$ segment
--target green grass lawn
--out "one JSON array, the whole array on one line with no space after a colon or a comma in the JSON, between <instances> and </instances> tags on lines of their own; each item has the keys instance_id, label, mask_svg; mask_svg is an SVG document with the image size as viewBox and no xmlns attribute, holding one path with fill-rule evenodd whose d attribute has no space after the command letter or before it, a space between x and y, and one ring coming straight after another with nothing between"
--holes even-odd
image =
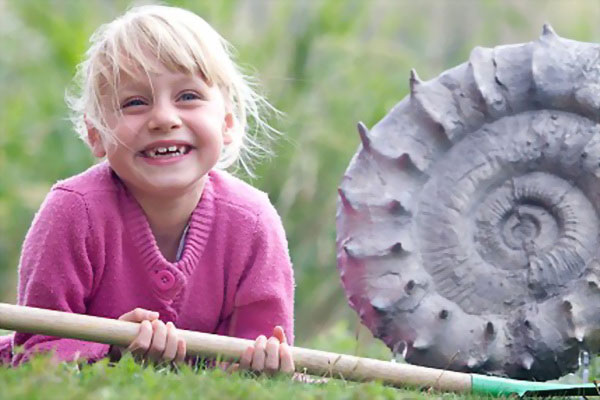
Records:
<instances>
[{"instance_id":1,"label":"green grass lawn","mask_svg":"<svg viewBox=\"0 0 600 400\"><path fill-rule=\"evenodd\" d=\"M378 382L358 383L331 378L327 383L302 383L285 376L270 377L246 373L229 373L216 369L194 369L186 365L176 371L166 368L137 363L128 355L116 364L109 364L107 359L92 365L53 364L47 356L39 356L18 368L0 367L0 400L24 399L71 399L75 400L94 399L145 399L209 399L357 399L479 399L487 397L423 391L387 387ZM389 351L379 342L366 335L357 339L346 324L339 323L300 346L389 360ZM598 357L592 361L591 376L595 377L598 370ZM573 384L577 378L574 374L571 378ZM0 334L7 333L0 330Z\"/></svg>"},{"instance_id":2,"label":"green grass lawn","mask_svg":"<svg viewBox=\"0 0 600 400\"><path fill-rule=\"evenodd\" d=\"M203 369L195 371L188 367L182 367L177 373L163 368L144 366L136 362L130 357L123 358L119 363L111 365L105 360L94 364L81 367L71 364L52 365L48 358L39 357L16 369L0 368L0 398L4 400L11 399L146 399L262 399L397 399L408 398L412 399L441 397L451 399L461 397L453 394L429 394L422 392L385 387L379 383L356 383L334 380L320 384L312 384L292 381L289 377L282 376L270 377L239 373L230 374L217 369Z\"/></svg>"},{"instance_id":3,"label":"green grass lawn","mask_svg":"<svg viewBox=\"0 0 600 400\"><path fill-rule=\"evenodd\" d=\"M325 383L306 383L294 381L285 376L266 377L245 373L227 373L217 369L193 369L185 365L178 371L158 367L141 365L128 356L114 365L105 360L92 365L61 364L55 366L48 357L40 356L18 368L0 367L0 400L24 399L71 399L75 400L94 399L148 399L286 399L382 399L457 398L471 398L453 394L427 393L414 390L387 387L378 382L356 383L335 379ZM302 346L389 360L389 351L379 342L365 335L357 340L345 324L337 324L323 333L312 338L310 342L297 344Z\"/></svg>"}]
</instances>

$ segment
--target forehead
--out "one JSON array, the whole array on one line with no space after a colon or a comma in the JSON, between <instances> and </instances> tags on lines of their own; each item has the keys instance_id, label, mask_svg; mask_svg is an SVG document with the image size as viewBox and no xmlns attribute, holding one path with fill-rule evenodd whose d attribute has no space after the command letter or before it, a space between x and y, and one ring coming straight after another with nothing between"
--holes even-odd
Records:
<instances>
[{"instance_id":1,"label":"forehead","mask_svg":"<svg viewBox=\"0 0 600 400\"><path fill-rule=\"evenodd\" d=\"M104 95L114 94L129 90L144 89L162 86L173 86L185 84L192 84L204 88L208 88L213 86L212 82L206 79L200 70L190 71L179 66L175 65L165 65L156 59L152 62L144 65L144 63L121 57L118 63L113 66L112 73L104 79L102 83Z\"/></svg>"},{"instance_id":2,"label":"forehead","mask_svg":"<svg viewBox=\"0 0 600 400\"><path fill-rule=\"evenodd\" d=\"M147 71L140 71L136 73L121 71L119 73L117 85L117 90L123 90L141 88L160 86L175 86L183 84L192 84L203 87L209 86L200 73L192 73L177 71L171 71L165 68L161 70Z\"/></svg>"},{"instance_id":3,"label":"forehead","mask_svg":"<svg viewBox=\"0 0 600 400\"><path fill-rule=\"evenodd\" d=\"M177 54L145 45L143 45L133 51L124 47L115 50L116 56L106 58L114 60L113 71L117 70L119 78L126 78L130 80L136 78L141 80L146 79L152 75L159 75L167 72L191 75L200 75L208 84L212 81L208 76L203 65L205 60L197 60L192 55L182 51Z\"/></svg>"}]
</instances>

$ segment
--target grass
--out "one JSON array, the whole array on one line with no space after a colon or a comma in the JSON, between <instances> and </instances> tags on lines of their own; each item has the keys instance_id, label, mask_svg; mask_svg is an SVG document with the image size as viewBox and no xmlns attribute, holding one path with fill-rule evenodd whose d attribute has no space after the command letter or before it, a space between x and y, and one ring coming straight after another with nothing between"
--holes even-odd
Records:
<instances>
[{"instance_id":1,"label":"grass","mask_svg":"<svg viewBox=\"0 0 600 400\"><path fill-rule=\"evenodd\" d=\"M483 396L421 391L412 389L401 389L385 386L379 382L359 383L332 378L326 383L306 383L295 381L286 376L270 377L248 373L227 373L218 369L194 368L183 366L177 371L168 368L136 363L130 356L126 356L117 363L109 364L107 359L91 365L78 365L74 363L54 364L48 356L40 355L18 368L0 367L0 400L69 399L77 400L94 399L186 399L371 399L475 399L488 398ZM339 323L300 346L324 350L390 360L389 351L378 341L358 330L358 334L352 333L347 324ZM600 362L598 358L593 358L590 370L591 376L595 378ZM579 380L577 374L560 380L576 384ZM0 330L0 335L9 332Z\"/></svg>"},{"instance_id":2,"label":"grass","mask_svg":"<svg viewBox=\"0 0 600 400\"><path fill-rule=\"evenodd\" d=\"M359 383L333 379L326 383L306 383L294 381L284 376L267 377L246 373L227 373L217 369L194 369L185 365L179 371L136 363L131 357L127 356L114 365L105 360L92 365L62 364L53 364L47 356L39 356L19 368L0 367L0 400L69 399L77 400L94 399L203 399L406 399L480 399L486 396L466 395L393 388L377 382ZM363 326L351 327L348 321L340 321L322 332L313 336L307 341L297 343L298 346L353 355L388 360L392 357L388 349L380 342L374 339ZM597 377L600 370L600 357L593 357L590 367L590 379ZM564 383L581 383L581 371L559 379ZM9 333L0 329L0 335Z\"/></svg>"},{"instance_id":3,"label":"grass","mask_svg":"<svg viewBox=\"0 0 600 400\"><path fill-rule=\"evenodd\" d=\"M53 364L48 356L36 356L29 362L18 368L0 367L0 400L67 399L79 400L92 399L179 399L363 399L397 399L401 398L420 399L444 397L450 399L473 397L436 393L432 395L422 391L387 387L378 382L356 383L335 379L325 383L306 383L294 381L285 376L266 377L247 373L227 373L217 369L195 369L185 366L176 371L167 368L138 364L128 355L115 364L109 364L106 359L92 365L79 365L72 363ZM312 339L310 343L301 344L302 346L384 359L389 359L389 351L380 343L365 335L357 340L345 324L338 324Z\"/></svg>"},{"instance_id":4,"label":"grass","mask_svg":"<svg viewBox=\"0 0 600 400\"><path fill-rule=\"evenodd\" d=\"M391 388L376 382L366 383L356 383L334 380L321 384L312 384L293 381L287 376L264 377L242 372L230 374L217 369L205 369L195 370L186 366L176 372L163 368L141 365L128 356L112 366L105 360L92 365L78 366L74 364L53 365L48 357L41 356L16 369L0 368L0 398L4 399L120 399L209 399L369 399L430 398L431 396L423 392ZM460 398L453 394L443 394L443 398ZM435 398L442 394L436 393Z\"/></svg>"}]
</instances>

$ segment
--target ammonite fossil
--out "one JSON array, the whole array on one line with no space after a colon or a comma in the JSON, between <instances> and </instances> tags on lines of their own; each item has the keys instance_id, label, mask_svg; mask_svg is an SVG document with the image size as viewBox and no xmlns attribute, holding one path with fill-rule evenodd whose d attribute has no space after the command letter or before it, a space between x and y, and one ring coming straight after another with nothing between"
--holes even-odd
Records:
<instances>
[{"instance_id":1,"label":"ammonite fossil","mask_svg":"<svg viewBox=\"0 0 600 400\"><path fill-rule=\"evenodd\" d=\"M576 369L579 351L597 352L600 344L600 257L599 252L600 148L600 45L563 39L546 25L540 39L531 43L474 49L468 61L425 83L411 72L411 93L370 130L359 124L361 143L345 174L339 190L337 225L338 268L351 305L374 334L411 363L440 368L542 380L559 377Z\"/></svg>"}]
</instances>

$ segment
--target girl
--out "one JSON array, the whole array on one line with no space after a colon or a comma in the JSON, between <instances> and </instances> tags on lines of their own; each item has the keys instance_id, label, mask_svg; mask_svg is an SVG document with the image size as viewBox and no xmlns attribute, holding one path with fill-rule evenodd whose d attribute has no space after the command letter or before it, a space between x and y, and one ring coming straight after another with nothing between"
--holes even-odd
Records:
<instances>
[{"instance_id":1,"label":"girl","mask_svg":"<svg viewBox=\"0 0 600 400\"><path fill-rule=\"evenodd\" d=\"M105 344L19 333L0 341L0 359L18 365L35 352L53 350L59 360L87 359L90 363L108 355L119 356L123 350L153 361L184 361L186 350L185 343L178 335L177 328L256 339L241 357L240 368L293 373L294 365L288 344L293 342L293 274L281 221L266 195L222 170L237 161L243 151L256 155L257 143L246 136L248 118L266 133L271 129L260 117L259 108L269 104L254 93L230 57L227 44L204 20L187 10L163 6L139 6L96 31L77 75L81 88L79 95L67 97L79 135L88 143L94 155L107 160L82 173L54 185L34 219L23 246L19 270L18 304L140 322L139 334L127 349L111 348ZM13 355L13 346L23 346L24 351Z\"/></svg>"}]
</instances>

